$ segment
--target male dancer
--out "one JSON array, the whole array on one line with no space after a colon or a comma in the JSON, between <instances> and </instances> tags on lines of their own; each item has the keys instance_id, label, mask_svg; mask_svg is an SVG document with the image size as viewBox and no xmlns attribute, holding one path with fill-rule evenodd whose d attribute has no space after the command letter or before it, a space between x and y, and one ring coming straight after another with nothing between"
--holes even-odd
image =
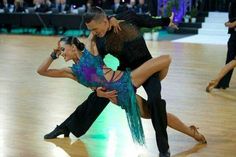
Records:
<instances>
[{"instance_id":1,"label":"male dancer","mask_svg":"<svg viewBox=\"0 0 236 157\"><path fill-rule=\"evenodd\" d=\"M108 53L110 53L117 57L120 61L119 70L124 70L127 68L134 69L152 57L141 34L137 31L135 31L134 25L148 27L161 26L166 26L170 25L175 26L172 22L173 18L153 19L146 15L137 16L134 12L127 12L114 16L120 20L125 20L131 22L133 25L125 23L121 25L121 31L115 34L113 30L110 30L110 23L104 11L100 7L95 7L85 14L85 22L88 28L96 37L96 43L100 54L103 58ZM68 136L71 131L75 136L79 137L86 133L86 132L99 115L109 102L109 98L115 97L115 91L106 91L102 88L98 88L95 92L91 93L87 99L59 126L58 126L49 134L45 135L45 139L54 138L62 134ZM149 108L153 125L156 132L156 138L161 157L166 157L170 156L169 150L168 139L166 129L167 125L165 100L161 99L161 86L158 73L148 79L143 85L143 86L147 93L148 97L147 103Z\"/></svg>"}]
</instances>

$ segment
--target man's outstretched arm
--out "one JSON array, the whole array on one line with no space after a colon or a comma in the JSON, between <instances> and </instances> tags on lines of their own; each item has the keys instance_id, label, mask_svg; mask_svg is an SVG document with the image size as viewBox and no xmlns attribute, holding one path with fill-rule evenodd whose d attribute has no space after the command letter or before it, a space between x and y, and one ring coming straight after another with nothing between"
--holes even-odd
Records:
<instances>
[{"instance_id":1,"label":"man's outstretched arm","mask_svg":"<svg viewBox=\"0 0 236 157\"><path fill-rule=\"evenodd\" d=\"M136 14L135 12L131 11L127 11L116 15L115 18L117 18L119 20L124 20L129 22L139 27L144 27L151 28L159 26L172 26L173 24L173 19L174 15L173 13L171 17L160 18L156 18L149 15L143 14Z\"/></svg>"}]
</instances>

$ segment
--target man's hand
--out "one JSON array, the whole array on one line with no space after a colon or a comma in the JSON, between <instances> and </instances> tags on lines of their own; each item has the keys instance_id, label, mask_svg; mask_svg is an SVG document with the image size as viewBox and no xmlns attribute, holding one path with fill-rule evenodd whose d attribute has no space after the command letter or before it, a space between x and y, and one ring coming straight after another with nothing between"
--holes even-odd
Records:
<instances>
[{"instance_id":1,"label":"man's hand","mask_svg":"<svg viewBox=\"0 0 236 157\"><path fill-rule=\"evenodd\" d=\"M225 25L226 27L231 28L235 28L236 26L236 21L232 22L226 22Z\"/></svg>"},{"instance_id":2,"label":"man's hand","mask_svg":"<svg viewBox=\"0 0 236 157\"><path fill-rule=\"evenodd\" d=\"M109 98L109 99L113 104L117 104L117 97L113 97L115 98Z\"/></svg>"},{"instance_id":3,"label":"man's hand","mask_svg":"<svg viewBox=\"0 0 236 157\"><path fill-rule=\"evenodd\" d=\"M121 31L121 29L119 25L119 23L125 21L123 20L118 20L114 17L112 17L109 21L110 24L109 29L109 30L113 27L114 28L114 32L117 33L120 31Z\"/></svg>"},{"instance_id":4,"label":"man's hand","mask_svg":"<svg viewBox=\"0 0 236 157\"><path fill-rule=\"evenodd\" d=\"M171 16L168 18L170 18L170 22L168 26L169 27L175 29L179 30L177 29L179 29L177 25L173 22L174 17L174 13L172 12Z\"/></svg>"},{"instance_id":5,"label":"man's hand","mask_svg":"<svg viewBox=\"0 0 236 157\"><path fill-rule=\"evenodd\" d=\"M117 91L113 90L114 91L108 91L103 87L99 87L96 89L97 95L98 97L102 97L107 98L111 100L112 100L117 97Z\"/></svg>"}]
</instances>

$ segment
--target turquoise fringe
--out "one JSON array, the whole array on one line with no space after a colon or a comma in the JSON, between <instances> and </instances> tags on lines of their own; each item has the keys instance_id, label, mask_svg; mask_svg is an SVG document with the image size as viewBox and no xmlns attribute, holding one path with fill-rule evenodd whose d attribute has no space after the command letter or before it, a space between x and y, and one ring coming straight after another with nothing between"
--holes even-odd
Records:
<instances>
[{"instance_id":1,"label":"turquoise fringe","mask_svg":"<svg viewBox=\"0 0 236 157\"><path fill-rule=\"evenodd\" d=\"M133 140L135 144L138 144L142 146L145 145L145 138L143 129L142 125L140 112L136 98L136 94L134 90L132 83L130 78L130 83L128 83L129 87L127 87L131 89L129 91L130 97L130 102L128 106L126 105L124 106L124 110L125 108L128 123L131 133ZM128 69L127 71L130 73Z\"/></svg>"}]
</instances>

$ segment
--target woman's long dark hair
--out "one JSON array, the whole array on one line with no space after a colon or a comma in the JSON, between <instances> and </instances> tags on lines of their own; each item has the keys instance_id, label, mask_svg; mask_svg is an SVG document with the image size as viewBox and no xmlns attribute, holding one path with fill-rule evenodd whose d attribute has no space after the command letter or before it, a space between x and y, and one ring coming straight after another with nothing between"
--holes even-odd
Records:
<instances>
[{"instance_id":1,"label":"woman's long dark hair","mask_svg":"<svg viewBox=\"0 0 236 157\"><path fill-rule=\"evenodd\" d=\"M60 43L61 41L64 42L66 43L64 44L73 45L74 44L77 48L78 50L83 51L85 47L84 43L80 42L78 38L77 37L69 36L67 37L63 37L60 39Z\"/></svg>"}]
</instances>

